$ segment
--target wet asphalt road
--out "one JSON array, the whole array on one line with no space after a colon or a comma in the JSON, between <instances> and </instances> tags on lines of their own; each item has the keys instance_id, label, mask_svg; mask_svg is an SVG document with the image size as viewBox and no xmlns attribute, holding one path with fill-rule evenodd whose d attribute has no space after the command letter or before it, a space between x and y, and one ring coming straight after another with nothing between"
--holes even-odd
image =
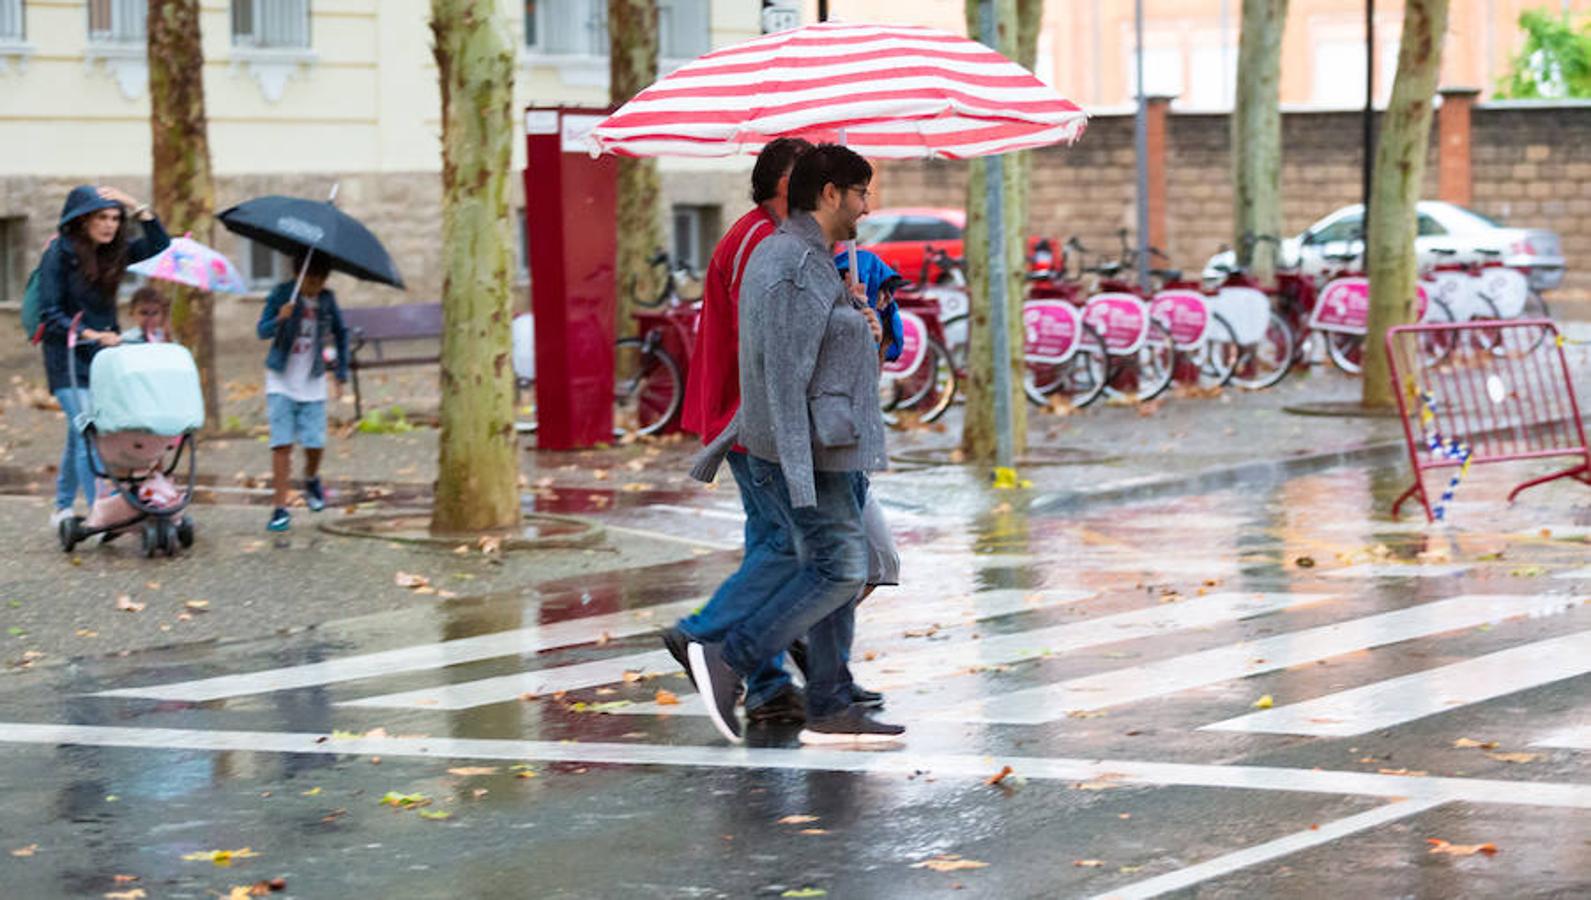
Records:
<instances>
[{"instance_id":1,"label":"wet asphalt road","mask_svg":"<svg viewBox=\"0 0 1591 900\"><path fill-rule=\"evenodd\" d=\"M543 584L533 593L458 599L416 612L359 616L293 634L78 660L0 678L0 897L95 897L141 889L150 897L206 897L281 876L291 897L1095 897L1580 897L1591 895L1591 604L1591 508L1578 487L1548 488L1509 510L1496 501L1505 476L1480 470L1466 483L1449 529L1383 518L1403 470L1342 470L1288 481L1078 513L1029 515L1000 494L947 504L931 470L880 479L904 558L905 587L880 592L861 609L856 650L859 679L888 693L889 717L910 727L902 747L870 753L797 749L793 728L753 730L748 749L727 748L697 710L687 681L661 661L652 630L707 595L734 562L722 552ZM609 525L708 546L737 540L732 497L704 493L689 501L595 512ZM225 868L185 855L244 848L254 854Z\"/></svg>"}]
</instances>

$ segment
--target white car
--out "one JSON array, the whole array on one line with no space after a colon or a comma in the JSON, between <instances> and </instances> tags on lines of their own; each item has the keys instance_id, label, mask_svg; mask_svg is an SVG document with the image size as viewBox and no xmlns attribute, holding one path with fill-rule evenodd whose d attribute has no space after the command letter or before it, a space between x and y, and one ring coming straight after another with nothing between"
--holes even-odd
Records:
<instances>
[{"instance_id":1,"label":"white car","mask_svg":"<svg viewBox=\"0 0 1591 900\"><path fill-rule=\"evenodd\" d=\"M1562 281L1565 265L1559 237L1553 230L1512 228L1464 207L1442 201L1422 201L1417 205L1418 227L1416 246L1419 264L1423 269L1444 260L1481 261L1500 253L1502 263L1526 272L1532 288L1539 291L1557 287ZM1360 203L1338 209L1313 224L1300 235L1280 241L1279 266L1317 278L1339 266L1326 257L1363 253L1363 208ZM1214 285L1224 277L1223 267L1233 266L1236 254L1229 250L1214 255L1201 273L1206 285Z\"/></svg>"}]
</instances>

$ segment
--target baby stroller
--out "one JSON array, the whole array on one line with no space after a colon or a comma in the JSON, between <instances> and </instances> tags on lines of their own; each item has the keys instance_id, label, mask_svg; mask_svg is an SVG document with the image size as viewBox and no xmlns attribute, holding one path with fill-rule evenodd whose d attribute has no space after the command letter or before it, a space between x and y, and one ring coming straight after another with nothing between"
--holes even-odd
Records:
<instances>
[{"instance_id":1,"label":"baby stroller","mask_svg":"<svg viewBox=\"0 0 1591 900\"><path fill-rule=\"evenodd\" d=\"M92 360L88 409L72 425L82 433L95 477L114 481L115 491L95 501L88 517L72 516L59 525L59 539L64 552L92 536L100 534L102 543L140 527L145 556L175 555L178 545L190 547L194 538L194 521L185 511L193 496L196 468L193 434L204 423L204 407L197 368L189 352L178 344L126 344L101 350ZM170 479L187 451L186 488L180 488ZM68 339L70 383L75 383L75 327Z\"/></svg>"}]
</instances>

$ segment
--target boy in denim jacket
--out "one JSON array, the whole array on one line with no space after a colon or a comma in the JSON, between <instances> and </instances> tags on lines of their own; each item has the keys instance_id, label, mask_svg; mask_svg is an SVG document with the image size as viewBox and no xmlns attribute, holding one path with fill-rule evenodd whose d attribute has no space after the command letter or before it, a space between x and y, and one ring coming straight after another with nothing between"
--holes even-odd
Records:
<instances>
[{"instance_id":1,"label":"boy in denim jacket","mask_svg":"<svg viewBox=\"0 0 1591 900\"><path fill-rule=\"evenodd\" d=\"M304 273L296 296L292 279L277 285L267 297L256 331L260 339L272 341L266 360L266 393L273 475L273 510L266 528L277 533L288 530L292 521L287 506L293 445L304 447L304 500L310 511L318 512L325 507L325 492L318 475L326 439L328 385L323 348L329 334L335 345L335 378L329 394L337 399L348 376L349 340L333 292L324 286L330 269L322 258L311 256L307 264L300 259L294 269Z\"/></svg>"}]
</instances>

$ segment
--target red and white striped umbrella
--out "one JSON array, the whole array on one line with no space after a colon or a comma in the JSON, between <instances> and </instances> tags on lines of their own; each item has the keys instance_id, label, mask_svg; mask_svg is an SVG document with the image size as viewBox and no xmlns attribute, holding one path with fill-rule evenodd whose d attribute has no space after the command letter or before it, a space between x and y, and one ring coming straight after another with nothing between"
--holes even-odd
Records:
<instances>
[{"instance_id":1,"label":"red and white striped umbrella","mask_svg":"<svg viewBox=\"0 0 1591 900\"><path fill-rule=\"evenodd\" d=\"M707 53L651 85L591 131L595 150L628 156L723 156L756 152L774 137L799 136L818 142L843 140L863 155L876 158L968 158L1075 141L1086 127L1087 114L1019 65L983 45L954 34L920 26L847 24L830 22L775 33Z\"/></svg>"}]
</instances>

